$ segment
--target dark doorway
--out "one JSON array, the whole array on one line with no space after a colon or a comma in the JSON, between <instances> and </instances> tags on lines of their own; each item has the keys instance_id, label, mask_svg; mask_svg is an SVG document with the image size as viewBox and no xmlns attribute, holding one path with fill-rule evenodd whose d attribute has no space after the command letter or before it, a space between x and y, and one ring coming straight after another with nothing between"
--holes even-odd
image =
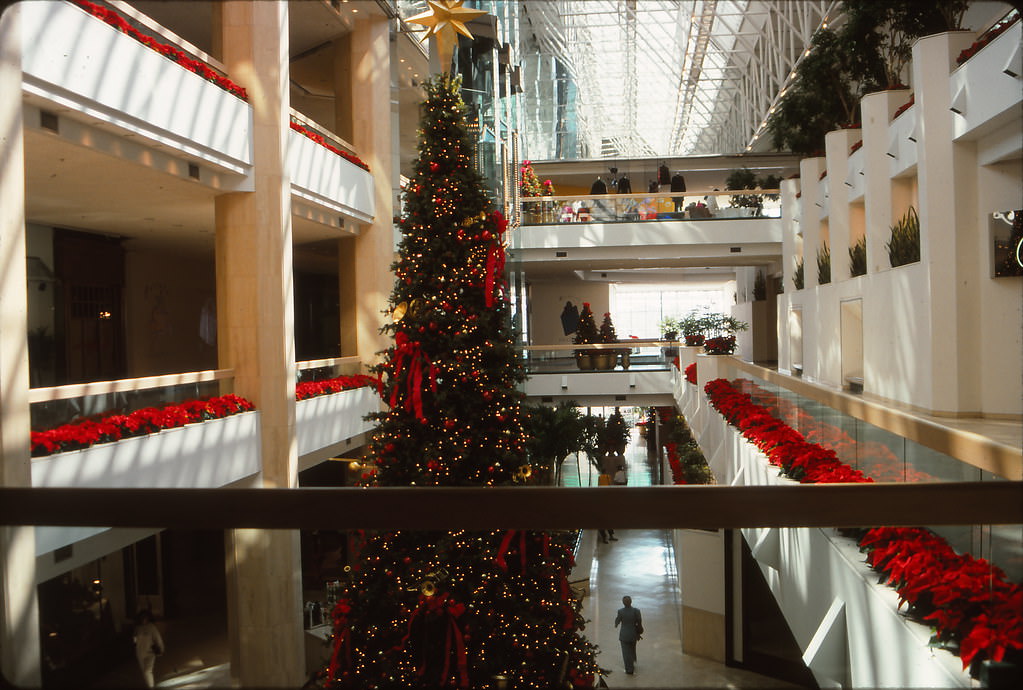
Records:
<instances>
[{"instance_id":1,"label":"dark doorway","mask_svg":"<svg viewBox=\"0 0 1023 690\"><path fill-rule=\"evenodd\" d=\"M54 268L61 285L56 306L58 317L58 341L63 356L58 358L64 369L57 376L64 384L124 378L125 372L125 350L123 300L124 276L124 250L120 239L67 230L54 231Z\"/></svg>"}]
</instances>

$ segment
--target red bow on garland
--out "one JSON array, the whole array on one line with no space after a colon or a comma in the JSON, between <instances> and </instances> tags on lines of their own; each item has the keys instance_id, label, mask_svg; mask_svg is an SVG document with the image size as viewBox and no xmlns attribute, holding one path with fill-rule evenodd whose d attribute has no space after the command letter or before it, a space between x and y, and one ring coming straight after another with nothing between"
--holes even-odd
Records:
<instances>
[{"instance_id":1,"label":"red bow on garland","mask_svg":"<svg viewBox=\"0 0 1023 690\"><path fill-rule=\"evenodd\" d=\"M350 603L346 600L341 600L336 605L333 611L333 620L335 632L333 646L333 652L328 666L327 677L328 682L333 682L337 672L341 666L342 649L346 669L350 669L352 664L351 655L351 633L347 615L351 610Z\"/></svg>"},{"instance_id":2,"label":"red bow on garland","mask_svg":"<svg viewBox=\"0 0 1023 690\"><path fill-rule=\"evenodd\" d=\"M455 601L448 593L433 596L419 595L419 606L409 619L407 633L402 642L406 643L412 635L412 627L417 618L421 615L436 617L447 616L447 631L445 636L444 661L440 685L444 686L448 685L452 647L456 653L458 672L458 688L469 688L468 666L464 635L456 620L465 612L465 606ZM426 663L421 659L417 669L417 676L422 677L426 672Z\"/></svg>"},{"instance_id":3,"label":"red bow on garland","mask_svg":"<svg viewBox=\"0 0 1023 690\"><path fill-rule=\"evenodd\" d=\"M424 367L427 373L429 389L433 392L437 392L437 368L422 350L421 342L410 341L406 333L398 332L395 337L396 343L392 366L392 376L399 377L403 369L407 367L406 382L404 396L402 396L402 387L396 384L392 391L390 402L392 408L403 402L405 410L414 410L419 421L426 421L423 411L422 394L424 387Z\"/></svg>"},{"instance_id":4,"label":"red bow on garland","mask_svg":"<svg viewBox=\"0 0 1023 690\"><path fill-rule=\"evenodd\" d=\"M500 212L495 211L491 215L491 221L496 225L497 231L492 243L488 251L485 284L485 306L489 308L493 307L495 300L495 288L504 270L506 255L503 244L503 236L507 228L507 221Z\"/></svg>"},{"instance_id":5,"label":"red bow on garland","mask_svg":"<svg viewBox=\"0 0 1023 690\"><path fill-rule=\"evenodd\" d=\"M500 567L502 571L508 572L508 565L505 558L508 554L511 543L516 533L518 533L520 538L519 545L519 552L521 568L521 572L525 572L527 564L527 543L526 539L527 535L527 531L523 530L508 530L503 538L497 554L494 559L495 563ZM550 534L544 533L542 537L541 549L545 559L549 558Z\"/></svg>"}]
</instances>

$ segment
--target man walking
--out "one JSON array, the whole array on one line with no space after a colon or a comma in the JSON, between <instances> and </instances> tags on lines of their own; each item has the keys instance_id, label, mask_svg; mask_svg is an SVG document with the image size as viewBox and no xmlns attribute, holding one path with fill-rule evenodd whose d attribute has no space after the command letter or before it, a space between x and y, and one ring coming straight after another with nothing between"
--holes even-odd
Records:
<instances>
[{"instance_id":1,"label":"man walking","mask_svg":"<svg viewBox=\"0 0 1023 690\"><path fill-rule=\"evenodd\" d=\"M639 609L632 607L631 597L625 595L622 599L624 606L618 610L615 622L615 627L620 627L619 636L625 669L625 673L630 675L634 673L634 665L636 661L636 644L643 632L641 613Z\"/></svg>"}]
</instances>

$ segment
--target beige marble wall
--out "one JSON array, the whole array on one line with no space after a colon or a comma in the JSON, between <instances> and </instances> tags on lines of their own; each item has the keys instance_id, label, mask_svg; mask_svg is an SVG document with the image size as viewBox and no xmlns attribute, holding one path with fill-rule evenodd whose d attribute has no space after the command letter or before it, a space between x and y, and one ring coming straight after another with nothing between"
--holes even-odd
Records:
<instances>
[{"instance_id":1,"label":"beige marble wall","mask_svg":"<svg viewBox=\"0 0 1023 690\"><path fill-rule=\"evenodd\" d=\"M288 4L282 0L259 2L229 2L219 6L223 60L232 79L246 88L253 111L253 191L225 194L216 199L216 243L219 366L235 369L234 392L252 400L261 412L261 475L254 485L269 488L297 487L297 450L295 441L293 271L290 183L285 166L289 128L288 45ZM234 530L226 536L228 615L232 677L244 686L298 687L304 675L299 536L296 531Z\"/></svg>"},{"instance_id":2,"label":"beige marble wall","mask_svg":"<svg viewBox=\"0 0 1023 690\"><path fill-rule=\"evenodd\" d=\"M683 605L682 610L682 642L685 653L694 656L710 659L721 663L725 663L725 615L713 613L700 609Z\"/></svg>"},{"instance_id":3,"label":"beige marble wall","mask_svg":"<svg viewBox=\"0 0 1023 690\"><path fill-rule=\"evenodd\" d=\"M389 269L394 257L393 215L394 205L392 192L395 173L392 154L395 134L391 128L390 46L388 21L383 18L372 18L358 22L350 39L350 63L351 73L349 97L352 104L351 140L373 175L375 192L375 219L371 224L364 226L355 240L354 252L342 251L342 301L354 305L354 324L350 313L343 314L342 330L356 330L357 353L364 362L369 362L390 343L379 331L393 284L393 275ZM357 300L343 288L358 285ZM342 343L346 343L349 336L342 336Z\"/></svg>"},{"instance_id":4,"label":"beige marble wall","mask_svg":"<svg viewBox=\"0 0 1023 690\"><path fill-rule=\"evenodd\" d=\"M22 104L20 97L0 99L0 148L3 173L0 177L0 398L3 402L0 424L0 487L31 486L28 356L27 347L27 294L25 248L25 181L23 168L24 148ZM33 527L0 527L0 653L0 669L4 678L18 686L37 686L41 684L38 609L35 582L35 540ZM22 89L20 51L21 43L18 5L5 9L0 18L0 94L20 94Z\"/></svg>"}]
</instances>

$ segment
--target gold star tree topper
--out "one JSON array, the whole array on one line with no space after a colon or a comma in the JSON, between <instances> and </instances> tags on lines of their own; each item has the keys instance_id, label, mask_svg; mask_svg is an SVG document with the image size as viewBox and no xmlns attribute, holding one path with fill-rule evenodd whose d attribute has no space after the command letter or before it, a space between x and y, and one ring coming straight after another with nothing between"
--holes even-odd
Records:
<instances>
[{"instance_id":1,"label":"gold star tree topper","mask_svg":"<svg viewBox=\"0 0 1023 690\"><path fill-rule=\"evenodd\" d=\"M420 24L428 28L423 41L427 40L431 36L436 36L440 61L441 71L449 71L458 32L472 40L472 35L466 27L464 23L488 13L484 11L461 7L464 0L427 0L431 10L410 18L406 21L413 23Z\"/></svg>"}]
</instances>

